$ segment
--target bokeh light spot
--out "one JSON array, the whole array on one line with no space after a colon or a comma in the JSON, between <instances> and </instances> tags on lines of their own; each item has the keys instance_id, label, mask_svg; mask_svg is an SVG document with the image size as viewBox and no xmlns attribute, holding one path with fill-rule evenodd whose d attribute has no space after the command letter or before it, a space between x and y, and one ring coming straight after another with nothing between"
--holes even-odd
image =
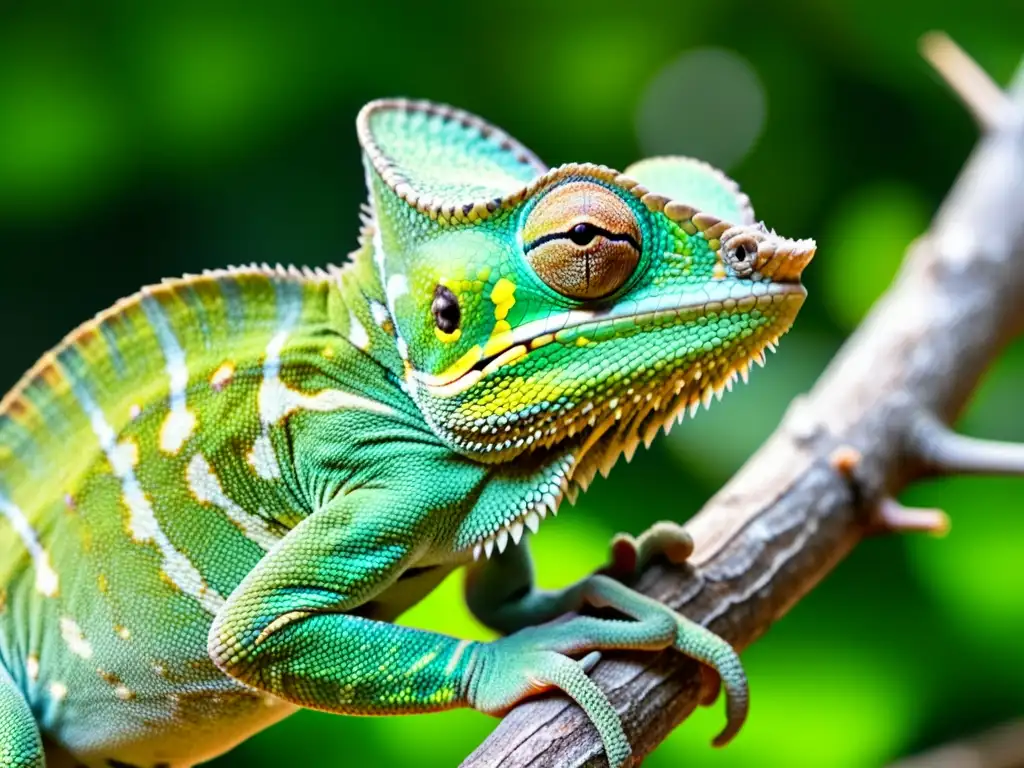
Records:
<instances>
[{"instance_id":1,"label":"bokeh light spot","mask_svg":"<svg viewBox=\"0 0 1024 768\"><path fill-rule=\"evenodd\" d=\"M767 108L765 91L757 74L749 62L733 50L707 47L690 50L669 64L654 77L641 98L636 121L638 141L644 154L649 156L679 154L697 157L725 169L735 165L752 149L763 129Z\"/></svg>"}]
</instances>

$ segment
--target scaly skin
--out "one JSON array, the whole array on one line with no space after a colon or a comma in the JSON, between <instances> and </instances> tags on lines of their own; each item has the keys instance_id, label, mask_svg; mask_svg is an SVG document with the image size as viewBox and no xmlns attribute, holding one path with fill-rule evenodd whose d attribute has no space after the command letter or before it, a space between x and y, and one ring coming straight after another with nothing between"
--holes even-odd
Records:
<instances>
[{"instance_id":1,"label":"scaly skin","mask_svg":"<svg viewBox=\"0 0 1024 768\"><path fill-rule=\"evenodd\" d=\"M731 181L707 166L678 157L643 161L622 174L594 164L549 169L503 133L462 112L427 104L374 102L358 118L371 200L359 249L345 267L324 272L252 267L170 281L144 290L79 328L32 369L0 406L0 766L42 766L41 733L84 765L187 766L218 754L300 706L358 715L423 712L465 705L497 714L540 690L557 686L581 704L601 733L611 766L627 765L631 751L614 708L585 674L601 650L675 648L715 668L725 684L729 722L718 742L733 736L747 713L747 685L735 651L715 635L603 574L553 593L534 588L525 538L559 502L684 412L722 391L789 328L805 294L798 276L813 254L813 242L785 240L756 223L748 202ZM470 642L388 623L462 565L470 565L467 600L483 622L509 635L490 643ZM628 573L659 553L685 559L691 544L678 527L664 524L644 536L617 538L610 573ZM579 617L550 626L533 626L589 604L617 609L623 620Z\"/></svg>"}]
</instances>

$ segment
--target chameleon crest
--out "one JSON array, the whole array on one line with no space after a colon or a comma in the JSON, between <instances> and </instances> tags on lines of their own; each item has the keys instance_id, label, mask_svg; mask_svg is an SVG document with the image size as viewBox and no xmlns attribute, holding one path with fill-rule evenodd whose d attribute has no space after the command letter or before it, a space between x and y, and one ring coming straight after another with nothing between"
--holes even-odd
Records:
<instances>
[{"instance_id":1,"label":"chameleon crest","mask_svg":"<svg viewBox=\"0 0 1024 768\"><path fill-rule=\"evenodd\" d=\"M725 688L728 724L715 743L728 742L748 714L747 682L734 649L704 628L603 573L551 592L534 586L527 542L547 513L673 420L731 386L790 326L805 296L798 277L814 253L813 241L783 239L755 220L750 203L733 182L708 165L681 157L645 160L621 172L588 163L548 168L505 133L464 112L424 102L371 102L358 116L370 202L360 245L347 265L321 270L252 267L213 271L145 288L75 330L0 401L0 766L43 767L43 736L85 766L187 766L210 759L301 706L361 716L410 713L468 706L497 715L540 690L560 688L585 710L602 737L610 766L626 766L632 751L614 706L587 674L602 650L674 648L716 669ZM485 644L397 625L393 621L462 565L469 569L466 596L474 615L504 636ZM664 522L637 537L619 536L612 549L612 573L632 575L658 553L683 562L693 545L681 526ZM587 605L611 608L626 619L581 615Z\"/></svg>"}]
</instances>

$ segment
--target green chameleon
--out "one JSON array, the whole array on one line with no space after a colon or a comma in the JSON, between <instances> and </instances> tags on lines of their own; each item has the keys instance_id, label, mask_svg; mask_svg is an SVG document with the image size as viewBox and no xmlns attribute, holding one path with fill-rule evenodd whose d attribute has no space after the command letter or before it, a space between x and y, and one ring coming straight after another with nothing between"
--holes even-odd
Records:
<instances>
[{"instance_id":1,"label":"green chameleon","mask_svg":"<svg viewBox=\"0 0 1024 768\"><path fill-rule=\"evenodd\" d=\"M761 225L735 183L705 164L684 158L647 159L621 173L595 164L570 164L551 169L501 131L464 112L428 103L391 100L367 104L357 121L370 197L359 247L345 267L320 270L250 267L207 272L144 289L77 329L36 365L0 403L0 766L42 766L44 744L86 766L188 766L214 757L300 707L367 716L468 707L497 715L543 689L560 688L580 705L598 729L611 766L628 765L631 749L611 702L587 675L602 650L675 648L718 671L726 692L728 723L717 744L733 736L747 714L747 685L738 657L726 641L608 575L594 575L558 592L534 587L526 534L620 457L733 384L790 326L806 295L798 277L815 252L813 241L784 239ZM492 642L472 642L390 623L460 566L469 566L466 595L474 615L503 635ZM692 545L680 526L661 523L642 536L617 538L609 573L629 576L657 554L684 561ZM615 609L622 619L582 616L545 623L587 605Z\"/></svg>"}]
</instances>

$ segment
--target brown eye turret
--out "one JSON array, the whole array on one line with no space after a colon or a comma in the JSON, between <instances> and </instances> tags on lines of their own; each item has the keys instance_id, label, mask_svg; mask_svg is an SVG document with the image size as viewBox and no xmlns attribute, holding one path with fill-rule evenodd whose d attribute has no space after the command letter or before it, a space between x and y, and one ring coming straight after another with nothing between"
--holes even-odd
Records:
<instances>
[{"instance_id":1,"label":"brown eye turret","mask_svg":"<svg viewBox=\"0 0 1024 768\"><path fill-rule=\"evenodd\" d=\"M554 188L538 201L526 219L523 229L526 257L536 273L548 286L565 296L578 299L599 299L612 294L624 284L636 269L641 254L641 233L635 214L621 198L609 189L595 182L573 181Z\"/></svg>"}]
</instances>

